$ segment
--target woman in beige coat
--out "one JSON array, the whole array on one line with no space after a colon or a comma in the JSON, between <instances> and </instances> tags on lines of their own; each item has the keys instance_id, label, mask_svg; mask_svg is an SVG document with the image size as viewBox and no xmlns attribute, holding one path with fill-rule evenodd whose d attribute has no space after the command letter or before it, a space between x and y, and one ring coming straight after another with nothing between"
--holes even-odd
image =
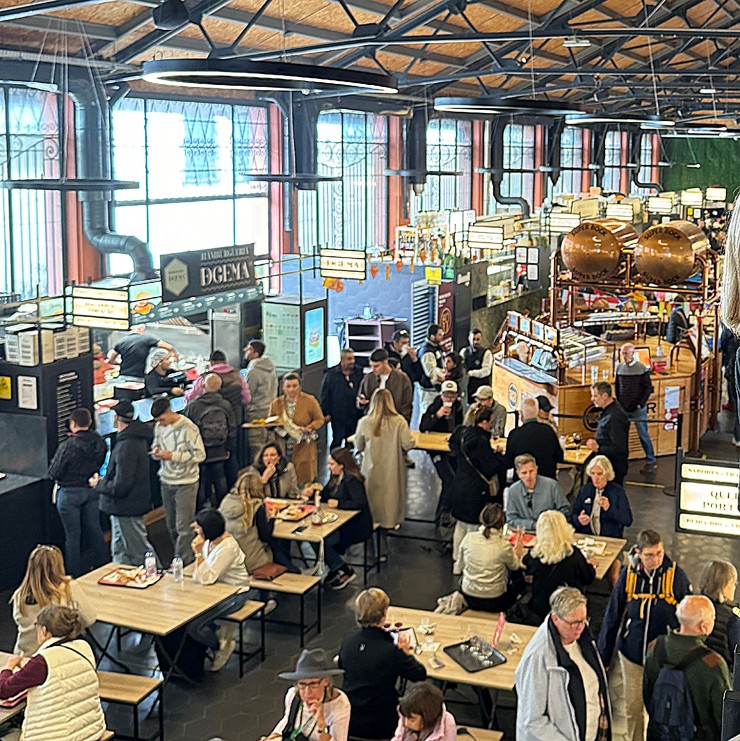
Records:
<instances>
[{"instance_id":1,"label":"woman in beige coat","mask_svg":"<svg viewBox=\"0 0 740 741\"><path fill-rule=\"evenodd\" d=\"M403 521L405 516L406 472L404 454L415 446L407 421L396 410L392 395L387 389L378 389L372 396L368 414L359 422L355 438L355 448L364 454L361 469L366 481L366 488L370 507L374 522L384 529L393 529Z\"/></svg>"},{"instance_id":2,"label":"woman in beige coat","mask_svg":"<svg viewBox=\"0 0 740 741\"><path fill-rule=\"evenodd\" d=\"M296 373L288 373L283 378L282 386L283 394L271 403L269 415L280 417L279 424L285 431L288 450L293 452L290 458L295 469L299 485L303 486L316 480L318 474L317 463L317 432L324 424L324 416L317 399L313 396L301 391L300 378Z\"/></svg>"}]
</instances>

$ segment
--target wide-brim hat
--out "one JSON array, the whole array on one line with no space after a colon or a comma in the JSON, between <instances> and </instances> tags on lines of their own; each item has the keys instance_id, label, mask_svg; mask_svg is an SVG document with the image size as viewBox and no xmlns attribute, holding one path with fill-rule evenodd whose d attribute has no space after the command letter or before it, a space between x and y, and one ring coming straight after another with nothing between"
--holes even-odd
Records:
<instances>
[{"instance_id":1,"label":"wide-brim hat","mask_svg":"<svg viewBox=\"0 0 740 741\"><path fill-rule=\"evenodd\" d=\"M297 681L305 679L317 679L343 674L344 670L337 668L324 649L314 649L312 650L304 649L301 653L297 661L295 670L291 672L283 672L279 674L279 678L291 681Z\"/></svg>"}]
</instances>

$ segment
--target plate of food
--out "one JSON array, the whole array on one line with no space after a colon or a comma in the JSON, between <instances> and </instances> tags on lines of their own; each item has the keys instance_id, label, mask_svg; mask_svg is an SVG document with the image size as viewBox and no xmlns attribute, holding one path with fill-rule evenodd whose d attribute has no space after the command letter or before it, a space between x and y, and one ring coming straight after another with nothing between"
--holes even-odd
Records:
<instances>
[{"instance_id":1,"label":"plate of food","mask_svg":"<svg viewBox=\"0 0 740 741\"><path fill-rule=\"evenodd\" d=\"M311 514L315 508L313 504L308 504L296 503L294 504L289 504L276 514L276 519L292 522L295 522L300 520Z\"/></svg>"},{"instance_id":2,"label":"plate of food","mask_svg":"<svg viewBox=\"0 0 740 741\"><path fill-rule=\"evenodd\" d=\"M147 578L145 570L143 566L137 567L130 567L120 566L99 579L98 583L102 585L116 586L139 589L145 589L159 581L162 577L162 573L157 572L154 576Z\"/></svg>"},{"instance_id":3,"label":"plate of food","mask_svg":"<svg viewBox=\"0 0 740 741\"><path fill-rule=\"evenodd\" d=\"M575 545L581 550L590 552L590 556L597 555L603 555L607 545L605 541L598 541L588 537L583 538L575 541Z\"/></svg>"},{"instance_id":4,"label":"plate of food","mask_svg":"<svg viewBox=\"0 0 740 741\"><path fill-rule=\"evenodd\" d=\"M331 523L335 522L338 518L337 514L333 512L324 512L320 514L320 518L312 518L312 525L322 525Z\"/></svg>"}]
</instances>

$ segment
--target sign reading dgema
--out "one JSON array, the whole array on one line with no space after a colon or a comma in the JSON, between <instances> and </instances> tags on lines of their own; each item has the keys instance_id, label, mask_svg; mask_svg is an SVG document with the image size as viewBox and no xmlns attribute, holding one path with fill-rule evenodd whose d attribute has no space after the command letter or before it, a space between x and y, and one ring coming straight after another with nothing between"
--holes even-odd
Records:
<instances>
[{"instance_id":1,"label":"sign reading dgema","mask_svg":"<svg viewBox=\"0 0 740 741\"><path fill-rule=\"evenodd\" d=\"M256 285L256 279L254 269L254 243L236 246L197 251L163 255L160 263L164 301L168 302L198 296L203 296Z\"/></svg>"}]
</instances>

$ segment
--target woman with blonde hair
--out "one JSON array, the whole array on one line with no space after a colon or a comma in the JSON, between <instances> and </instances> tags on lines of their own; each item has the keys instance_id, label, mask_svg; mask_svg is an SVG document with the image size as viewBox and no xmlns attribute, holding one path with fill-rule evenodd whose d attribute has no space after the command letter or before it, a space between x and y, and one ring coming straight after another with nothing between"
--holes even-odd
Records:
<instances>
[{"instance_id":1,"label":"woman with blonde hair","mask_svg":"<svg viewBox=\"0 0 740 741\"><path fill-rule=\"evenodd\" d=\"M96 614L83 589L74 579L66 574L62 552L58 547L50 545L39 545L30 554L22 583L11 597L13 619L19 629L13 653L29 656L35 653L39 647L36 628L36 619L42 609L51 605L61 605L76 609L79 613L84 629L89 627L96 621Z\"/></svg>"},{"instance_id":2,"label":"woman with blonde hair","mask_svg":"<svg viewBox=\"0 0 740 741\"><path fill-rule=\"evenodd\" d=\"M361 470L365 478L367 495L374 522L386 530L395 528L405 519L406 491L406 469L404 459L406 453L414 448L415 443L405 419L397 412L393 398L388 389L377 389L371 398L368 414L359 421L355 437L355 449L363 454Z\"/></svg>"},{"instance_id":3,"label":"woman with blonde hair","mask_svg":"<svg viewBox=\"0 0 740 741\"><path fill-rule=\"evenodd\" d=\"M573 546L574 530L562 513L556 510L547 510L538 517L535 529L536 541L529 554L525 555L524 562L528 574L532 576L532 597L529 607L542 622L550 611L550 596L558 587L569 586L582 590L593 582L596 576L595 569L596 562L594 558L587 560L578 548Z\"/></svg>"},{"instance_id":4,"label":"woman with blonde hair","mask_svg":"<svg viewBox=\"0 0 740 741\"><path fill-rule=\"evenodd\" d=\"M729 667L733 667L735 650L740 641L740 606L734 600L738 577L737 571L734 565L728 561L720 560L708 562L705 566L702 573L700 583L700 593L709 598L714 606L716 615L713 632L705 639L707 647L719 653L725 660Z\"/></svg>"}]
</instances>

